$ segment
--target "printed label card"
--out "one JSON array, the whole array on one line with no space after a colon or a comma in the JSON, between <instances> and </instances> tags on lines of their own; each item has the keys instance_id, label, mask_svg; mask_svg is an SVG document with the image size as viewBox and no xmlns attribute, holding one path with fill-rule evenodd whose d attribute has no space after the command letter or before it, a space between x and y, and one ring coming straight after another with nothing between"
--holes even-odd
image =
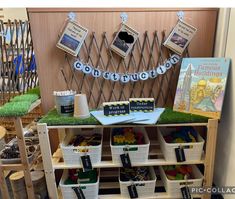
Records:
<instances>
[{"instance_id":1,"label":"printed label card","mask_svg":"<svg viewBox=\"0 0 235 199\"><path fill-rule=\"evenodd\" d=\"M104 115L107 116L117 116L128 115L130 113L129 108L129 101L120 101L118 102L105 102L103 103L103 107Z\"/></svg>"},{"instance_id":2,"label":"printed label card","mask_svg":"<svg viewBox=\"0 0 235 199\"><path fill-rule=\"evenodd\" d=\"M130 111L133 112L141 111L142 112L150 112L154 111L155 105L154 98L131 98L129 99L130 105Z\"/></svg>"}]
</instances>

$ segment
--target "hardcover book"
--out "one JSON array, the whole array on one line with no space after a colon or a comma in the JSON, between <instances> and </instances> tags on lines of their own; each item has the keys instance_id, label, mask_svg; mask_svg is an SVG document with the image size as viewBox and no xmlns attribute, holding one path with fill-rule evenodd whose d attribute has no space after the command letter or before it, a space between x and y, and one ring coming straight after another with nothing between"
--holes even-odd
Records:
<instances>
[{"instance_id":1,"label":"hardcover book","mask_svg":"<svg viewBox=\"0 0 235 199\"><path fill-rule=\"evenodd\" d=\"M222 58L184 58L182 62L174 103L174 107L172 108L176 111L185 112L205 116L211 118L220 119L224 97L227 79L230 63L230 59Z\"/></svg>"}]
</instances>

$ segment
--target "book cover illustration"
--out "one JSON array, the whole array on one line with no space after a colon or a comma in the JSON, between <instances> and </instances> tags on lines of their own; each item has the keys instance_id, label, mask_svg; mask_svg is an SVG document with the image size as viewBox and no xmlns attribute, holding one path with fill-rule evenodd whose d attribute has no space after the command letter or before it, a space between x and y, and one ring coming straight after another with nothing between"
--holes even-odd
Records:
<instances>
[{"instance_id":1,"label":"book cover illustration","mask_svg":"<svg viewBox=\"0 0 235 199\"><path fill-rule=\"evenodd\" d=\"M230 62L230 59L222 58L184 58L182 62L181 67L175 98L173 110L181 112L185 112L200 115L208 117L213 118L219 119L221 114L225 91Z\"/></svg>"}]
</instances>

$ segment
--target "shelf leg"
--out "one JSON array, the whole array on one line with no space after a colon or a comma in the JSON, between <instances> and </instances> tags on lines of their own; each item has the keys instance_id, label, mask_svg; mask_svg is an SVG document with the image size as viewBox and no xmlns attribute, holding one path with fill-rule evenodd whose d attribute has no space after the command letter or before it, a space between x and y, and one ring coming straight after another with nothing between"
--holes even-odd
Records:
<instances>
[{"instance_id":1,"label":"shelf leg","mask_svg":"<svg viewBox=\"0 0 235 199\"><path fill-rule=\"evenodd\" d=\"M59 136L59 140L61 144L62 143L66 135L65 129L58 129Z\"/></svg>"},{"instance_id":2,"label":"shelf leg","mask_svg":"<svg viewBox=\"0 0 235 199\"><path fill-rule=\"evenodd\" d=\"M1 166L0 164L0 186L2 197L2 198L6 199L10 199L8 190L4 174L4 171L2 167Z\"/></svg>"},{"instance_id":3,"label":"shelf leg","mask_svg":"<svg viewBox=\"0 0 235 199\"><path fill-rule=\"evenodd\" d=\"M217 119L209 119L207 128L207 132L206 149L205 162L204 181L204 187L211 187L213 182L214 163L215 158L216 146L217 135L218 121ZM210 199L211 195L209 194L205 194L203 197L203 199Z\"/></svg>"},{"instance_id":4,"label":"shelf leg","mask_svg":"<svg viewBox=\"0 0 235 199\"><path fill-rule=\"evenodd\" d=\"M20 152L21 161L23 165L24 169L24 175L26 187L28 198L33 199L35 199L35 197L33 185L31 177L29 165L25 142L23 128L21 118L17 117L14 120L16 130L17 140Z\"/></svg>"},{"instance_id":5,"label":"shelf leg","mask_svg":"<svg viewBox=\"0 0 235 199\"><path fill-rule=\"evenodd\" d=\"M45 173L46 181L48 190L49 198L52 199L58 199L58 195L55 177L52 161L51 148L50 143L47 126L46 124L39 124L41 123L37 124L37 128L39 136L40 147L43 161L43 165Z\"/></svg>"}]
</instances>

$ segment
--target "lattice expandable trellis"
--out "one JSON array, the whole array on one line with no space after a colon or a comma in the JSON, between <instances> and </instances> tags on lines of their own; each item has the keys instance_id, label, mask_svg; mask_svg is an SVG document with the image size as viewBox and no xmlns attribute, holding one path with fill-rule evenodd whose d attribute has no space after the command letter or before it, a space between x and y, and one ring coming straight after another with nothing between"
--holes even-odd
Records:
<instances>
[{"instance_id":1,"label":"lattice expandable trellis","mask_svg":"<svg viewBox=\"0 0 235 199\"><path fill-rule=\"evenodd\" d=\"M1 32L0 41L0 73L1 75L0 80L1 100L4 101L9 100L11 96L17 93L25 92L27 90L34 87L38 85L36 64L33 49L33 45L31 36L30 31L30 26L28 21L15 20L13 21L3 22L1 19L0 24L0 34Z\"/></svg>"},{"instance_id":2,"label":"lattice expandable trellis","mask_svg":"<svg viewBox=\"0 0 235 199\"><path fill-rule=\"evenodd\" d=\"M127 100L131 97L154 97L156 101L156 106L172 106L173 104L177 81L178 79L180 62L162 75L158 75L155 79L149 79L145 81L129 82L128 83L114 82L101 78L95 78L90 75L87 75L75 70L73 67L73 59L72 61L66 53L65 59L68 63L71 76L69 77L64 73L65 67L62 70L68 89L74 89L78 92L85 93L87 96L90 108L99 108L103 101L114 101ZM163 31L159 37L157 30L151 35L147 30L138 39L128 57L124 59L120 57L110 50L109 46L112 40L109 41L106 31L102 34L101 39L97 40L97 35L93 31L84 43L82 48L79 53L78 58L84 62L102 70L106 70L119 73L129 73L147 71L156 67L170 57L172 53L162 45L165 38L165 32Z\"/></svg>"}]
</instances>

